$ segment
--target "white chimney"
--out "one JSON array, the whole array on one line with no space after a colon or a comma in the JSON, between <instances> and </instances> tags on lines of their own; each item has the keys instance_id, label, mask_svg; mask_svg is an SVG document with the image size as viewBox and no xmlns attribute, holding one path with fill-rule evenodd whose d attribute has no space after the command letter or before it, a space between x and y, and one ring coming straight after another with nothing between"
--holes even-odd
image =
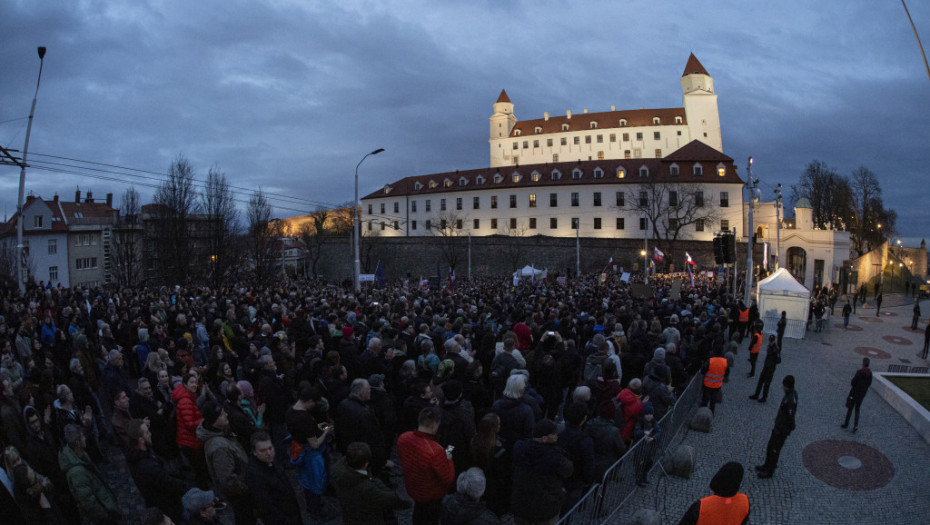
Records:
<instances>
[{"instance_id":1,"label":"white chimney","mask_svg":"<svg viewBox=\"0 0 930 525\"><path fill-rule=\"evenodd\" d=\"M615 105L611 105L611 111L616 111L616 107Z\"/></svg>"},{"instance_id":2,"label":"white chimney","mask_svg":"<svg viewBox=\"0 0 930 525\"><path fill-rule=\"evenodd\" d=\"M547 121L549 120L549 112L544 112L544 120Z\"/></svg>"},{"instance_id":3,"label":"white chimney","mask_svg":"<svg viewBox=\"0 0 930 525\"><path fill-rule=\"evenodd\" d=\"M588 108L584 108L583 113L586 114L588 113Z\"/></svg>"},{"instance_id":4,"label":"white chimney","mask_svg":"<svg viewBox=\"0 0 930 525\"><path fill-rule=\"evenodd\" d=\"M566 113L567 119L571 119L572 114L571 110L567 110Z\"/></svg>"}]
</instances>

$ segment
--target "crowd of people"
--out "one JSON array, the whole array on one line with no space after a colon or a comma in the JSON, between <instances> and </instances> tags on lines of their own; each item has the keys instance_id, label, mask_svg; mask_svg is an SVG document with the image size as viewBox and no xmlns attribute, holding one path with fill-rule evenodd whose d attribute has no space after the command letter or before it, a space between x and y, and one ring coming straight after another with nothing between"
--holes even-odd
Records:
<instances>
[{"instance_id":1,"label":"crowd of people","mask_svg":"<svg viewBox=\"0 0 930 525\"><path fill-rule=\"evenodd\" d=\"M23 296L9 289L0 298L0 439L3 447L2 504L25 523L216 523L218 511L228 508L237 523L303 523L303 511L318 523L341 515L344 523L394 523L398 512L413 506L413 524L486 524L512 513L515 523L555 523L636 440L655 441L658 422L701 366L750 333L759 316L756 306L739 304L712 280L698 276L694 289L672 276L652 276L647 284L591 275L510 285L497 279L471 279L432 289L402 279L355 294L349 289L319 281L286 281L271 287L175 287L93 290L35 285ZM113 489L116 483L134 483L149 509L144 516L127 516ZM124 455L132 479L108 479L103 468L115 452ZM648 465L638 471L637 482L648 484ZM403 487L392 485L391 473L402 472Z\"/></svg>"}]
</instances>

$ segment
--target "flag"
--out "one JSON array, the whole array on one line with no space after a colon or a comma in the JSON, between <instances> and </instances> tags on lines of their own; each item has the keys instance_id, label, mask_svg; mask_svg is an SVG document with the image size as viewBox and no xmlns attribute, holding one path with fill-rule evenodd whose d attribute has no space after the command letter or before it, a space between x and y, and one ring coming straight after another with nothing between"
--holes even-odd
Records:
<instances>
[{"instance_id":1,"label":"flag","mask_svg":"<svg viewBox=\"0 0 930 525\"><path fill-rule=\"evenodd\" d=\"M662 262L664 258L664 253L656 247L654 247L654 259L657 261Z\"/></svg>"},{"instance_id":2,"label":"flag","mask_svg":"<svg viewBox=\"0 0 930 525\"><path fill-rule=\"evenodd\" d=\"M686 253L686 264L694 266L696 266L696 264L693 260L693 259L687 251Z\"/></svg>"},{"instance_id":3,"label":"flag","mask_svg":"<svg viewBox=\"0 0 930 525\"><path fill-rule=\"evenodd\" d=\"M385 286L385 279L383 266L380 260L379 260L376 267L375 274L375 279L379 286Z\"/></svg>"},{"instance_id":4,"label":"flag","mask_svg":"<svg viewBox=\"0 0 930 525\"><path fill-rule=\"evenodd\" d=\"M449 270L448 277L449 287L450 289L454 289L455 277L454 270L450 265Z\"/></svg>"}]
</instances>

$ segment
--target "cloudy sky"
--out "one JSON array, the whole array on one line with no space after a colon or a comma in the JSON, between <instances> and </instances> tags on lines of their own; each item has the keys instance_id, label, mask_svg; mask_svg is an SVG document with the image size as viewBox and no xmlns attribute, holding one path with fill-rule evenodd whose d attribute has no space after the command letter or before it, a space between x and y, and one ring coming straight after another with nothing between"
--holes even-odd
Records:
<instances>
[{"instance_id":1,"label":"cloudy sky","mask_svg":"<svg viewBox=\"0 0 930 525\"><path fill-rule=\"evenodd\" d=\"M726 154L737 160L742 175L749 155L768 201L777 182L789 187L812 159L822 160L844 175L863 164L879 175L887 205L899 211L899 233L909 243L930 235L926 169L930 144L930 83L913 33L900 1L631 1L579 2L531 1L361 1L319 2L307 0L77 0L71 1L3 0L0 4L0 146L22 150L39 65L36 46L48 46L29 149L31 164L57 167L67 173L29 169L26 190L50 199L56 193L73 199L74 189L119 195L133 184L148 202L158 178L179 154L190 160L202 180L212 165L225 173L244 200L258 187L272 197L275 216L285 217L352 200L354 167L365 153L380 147L387 151L365 161L360 171L362 195L404 176L488 166L488 116L501 88L507 89L519 119L541 118L543 112L674 107L682 105L679 78L692 51L715 79ZM19 169L0 167L0 206L7 215L15 211ZM907 7L930 46L930 2L912 0Z\"/></svg>"}]
</instances>

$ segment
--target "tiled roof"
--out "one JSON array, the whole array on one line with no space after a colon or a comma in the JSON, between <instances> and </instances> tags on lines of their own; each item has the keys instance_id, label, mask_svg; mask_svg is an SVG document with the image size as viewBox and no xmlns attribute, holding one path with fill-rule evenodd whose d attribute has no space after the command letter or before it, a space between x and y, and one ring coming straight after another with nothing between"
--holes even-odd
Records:
<instances>
[{"instance_id":1,"label":"tiled roof","mask_svg":"<svg viewBox=\"0 0 930 525\"><path fill-rule=\"evenodd\" d=\"M506 93L506 91L502 89L502 90L496 102L499 103L511 103L511 101Z\"/></svg>"},{"instance_id":2,"label":"tiled roof","mask_svg":"<svg viewBox=\"0 0 930 525\"><path fill-rule=\"evenodd\" d=\"M362 200L403 195L421 195L441 194L460 191L540 187L568 186L582 184L640 184L644 182L717 183L743 184L731 158L698 141L693 141L665 158L618 159L578 161L516 166L493 167L405 177L363 197ZM691 167L699 161L705 167L703 176L693 176ZM722 163L726 166L725 176L721 177L716 174L716 165ZM670 166L674 163L678 164L680 175L670 176ZM640 178L639 173L640 167L646 167L649 173L648 178ZM621 179L616 176L621 167L625 172L625 177ZM598 168L604 173L601 177L594 177ZM533 172L539 173L539 181L533 181ZM562 175L554 181L552 176L555 171ZM576 179L573 174L576 169L580 171L580 177ZM435 188L430 188L430 182L435 183ZM494 181L499 174L499 182ZM446 180L450 181L450 185L446 186ZM514 180L515 173L519 177ZM481 183L479 177L485 180Z\"/></svg>"},{"instance_id":3,"label":"tiled roof","mask_svg":"<svg viewBox=\"0 0 930 525\"><path fill-rule=\"evenodd\" d=\"M663 108L661 109L645 109L573 114L570 119L567 115L520 121L515 124L510 136L516 138L518 129L520 136L525 137L533 135L563 132L563 124L568 124L568 131L593 131L626 127L653 126L653 118L658 117L661 125L676 125L676 117L680 117L682 124L688 124L684 108ZM596 122L597 126L594 130L591 127L592 122ZM540 133L536 133L536 127L542 128ZM621 126L621 120L625 120L625 126Z\"/></svg>"},{"instance_id":4,"label":"tiled roof","mask_svg":"<svg viewBox=\"0 0 930 525\"><path fill-rule=\"evenodd\" d=\"M87 203L89 202L79 202L59 201L63 212L66 218L70 221L77 218L90 219L110 220L114 218L117 211L105 203L99 202Z\"/></svg>"},{"instance_id":5,"label":"tiled roof","mask_svg":"<svg viewBox=\"0 0 930 525\"><path fill-rule=\"evenodd\" d=\"M701 74L705 75L710 76L704 67L696 57L693 53L691 53L683 73L682 77L686 76L690 74Z\"/></svg>"}]
</instances>

